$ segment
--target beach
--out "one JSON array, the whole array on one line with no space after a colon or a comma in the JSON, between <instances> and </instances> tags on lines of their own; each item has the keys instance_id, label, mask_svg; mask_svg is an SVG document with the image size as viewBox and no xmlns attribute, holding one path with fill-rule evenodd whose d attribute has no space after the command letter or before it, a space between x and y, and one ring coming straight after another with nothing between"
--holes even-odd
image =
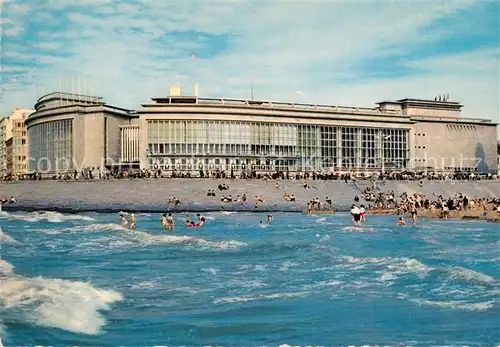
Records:
<instances>
[{"instance_id":1,"label":"beach","mask_svg":"<svg viewBox=\"0 0 500 347\"><path fill-rule=\"evenodd\" d=\"M361 196L361 192L368 187L373 187L374 183L370 181L309 180L306 181L308 188L304 188L304 181L292 180L258 180L196 179L191 179L132 179L110 180L59 181L53 180L8 182L0 184L0 197L15 197L17 203L4 205L2 209L10 211L32 211L43 210L65 212L84 212L88 211L105 212L133 211L138 212L193 211L191 212L225 211L266 212L270 211L291 212L304 212L309 201L317 198L324 202L327 196L331 198L333 207L336 211L349 211L355 196ZM417 181L376 181L375 186L382 191L393 191L397 197L403 193L412 194L418 192L432 199L439 195L449 197L456 193L461 193L471 198L476 197L487 198L500 197L500 181L425 181L422 185ZM181 203L176 206L168 202L171 197L178 197ZM286 201L284 197L285 193L295 195L295 202ZM247 198L246 203L236 202L244 193ZM223 196L233 198L232 202L220 202ZM262 196L264 201L255 204L255 196ZM208 190L214 190L216 197L207 196ZM229 188L222 191L217 188L223 183ZM431 218L432 214L423 214L419 215ZM359 203L367 205L361 198Z\"/></svg>"}]
</instances>

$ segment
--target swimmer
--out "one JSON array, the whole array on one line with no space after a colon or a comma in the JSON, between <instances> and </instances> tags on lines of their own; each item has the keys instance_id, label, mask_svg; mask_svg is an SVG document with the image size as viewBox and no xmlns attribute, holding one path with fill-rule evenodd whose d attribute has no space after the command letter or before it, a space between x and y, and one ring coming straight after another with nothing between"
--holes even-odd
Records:
<instances>
[{"instance_id":1,"label":"swimmer","mask_svg":"<svg viewBox=\"0 0 500 347\"><path fill-rule=\"evenodd\" d=\"M175 226L174 224L174 220L170 212L166 218L166 221L167 227L169 230L173 230Z\"/></svg>"},{"instance_id":2,"label":"swimmer","mask_svg":"<svg viewBox=\"0 0 500 347\"><path fill-rule=\"evenodd\" d=\"M204 216L202 216L199 214L197 214L198 222L198 226L201 227L205 224L205 220Z\"/></svg>"},{"instance_id":3,"label":"swimmer","mask_svg":"<svg viewBox=\"0 0 500 347\"><path fill-rule=\"evenodd\" d=\"M185 223L187 227L188 225L188 227L192 225L190 224L192 224L188 215L185 215Z\"/></svg>"},{"instance_id":4,"label":"swimmer","mask_svg":"<svg viewBox=\"0 0 500 347\"><path fill-rule=\"evenodd\" d=\"M122 214L120 214L120 219L123 227L127 227L128 223L128 222L124 215Z\"/></svg>"},{"instance_id":5,"label":"swimmer","mask_svg":"<svg viewBox=\"0 0 500 347\"><path fill-rule=\"evenodd\" d=\"M167 229L167 218L165 214L163 214L161 220L162 224L162 228L165 229Z\"/></svg>"},{"instance_id":6,"label":"swimmer","mask_svg":"<svg viewBox=\"0 0 500 347\"><path fill-rule=\"evenodd\" d=\"M136 219L135 214L132 213L130 219L130 227L131 229L135 229L136 227Z\"/></svg>"},{"instance_id":7,"label":"swimmer","mask_svg":"<svg viewBox=\"0 0 500 347\"><path fill-rule=\"evenodd\" d=\"M270 214L268 214L267 219L269 224L271 224L273 220L273 216Z\"/></svg>"},{"instance_id":8,"label":"swimmer","mask_svg":"<svg viewBox=\"0 0 500 347\"><path fill-rule=\"evenodd\" d=\"M402 226L406 225L406 223L403 217L399 217L398 222L397 220L397 224Z\"/></svg>"}]
</instances>

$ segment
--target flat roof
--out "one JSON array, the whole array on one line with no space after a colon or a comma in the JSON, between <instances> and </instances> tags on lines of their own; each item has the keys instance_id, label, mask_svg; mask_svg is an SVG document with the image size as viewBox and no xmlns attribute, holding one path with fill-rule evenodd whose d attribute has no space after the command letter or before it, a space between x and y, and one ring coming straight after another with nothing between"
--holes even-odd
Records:
<instances>
[{"instance_id":1,"label":"flat roof","mask_svg":"<svg viewBox=\"0 0 500 347\"><path fill-rule=\"evenodd\" d=\"M231 98L204 98L193 96L170 96L168 97L156 97L151 99L156 103L152 104L141 104L143 108L163 106L175 104L176 105L188 104L205 105L210 105L234 107L260 108L296 110L299 111L327 111L336 113L345 112L379 115L401 115L401 112L394 110L381 110L377 107L363 107L340 105L288 102L284 101L266 100L239 99Z\"/></svg>"}]
</instances>

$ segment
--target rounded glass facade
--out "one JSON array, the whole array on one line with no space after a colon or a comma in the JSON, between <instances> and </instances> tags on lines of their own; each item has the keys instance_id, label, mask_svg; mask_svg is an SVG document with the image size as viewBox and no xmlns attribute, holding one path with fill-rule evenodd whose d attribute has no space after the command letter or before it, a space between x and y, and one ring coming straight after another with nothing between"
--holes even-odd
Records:
<instances>
[{"instance_id":1,"label":"rounded glass facade","mask_svg":"<svg viewBox=\"0 0 500 347\"><path fill-rule=\"evenodd\" d=\"M33 125L28 128L29 147L28 166L30 172L64 172L73 169L73 123L72 119L66 119L64 120L51 121Z\"/></svg>"}]
</instances>

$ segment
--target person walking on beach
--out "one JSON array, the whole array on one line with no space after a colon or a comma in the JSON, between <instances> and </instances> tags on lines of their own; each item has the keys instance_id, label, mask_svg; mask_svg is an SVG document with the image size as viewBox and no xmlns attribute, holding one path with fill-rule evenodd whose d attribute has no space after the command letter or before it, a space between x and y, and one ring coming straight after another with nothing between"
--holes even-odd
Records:
<instances>
[{"instance_id":1,"label":"person walking on beach","mask_svg":"<svg viewBox=\"0 0 500 347\"><path fill-rule=\"evenodd\" d=\"M130 228L132 229L136 229L136 219L135 214L132 213L130 219Z\"/></svg>"}]
</instances>

